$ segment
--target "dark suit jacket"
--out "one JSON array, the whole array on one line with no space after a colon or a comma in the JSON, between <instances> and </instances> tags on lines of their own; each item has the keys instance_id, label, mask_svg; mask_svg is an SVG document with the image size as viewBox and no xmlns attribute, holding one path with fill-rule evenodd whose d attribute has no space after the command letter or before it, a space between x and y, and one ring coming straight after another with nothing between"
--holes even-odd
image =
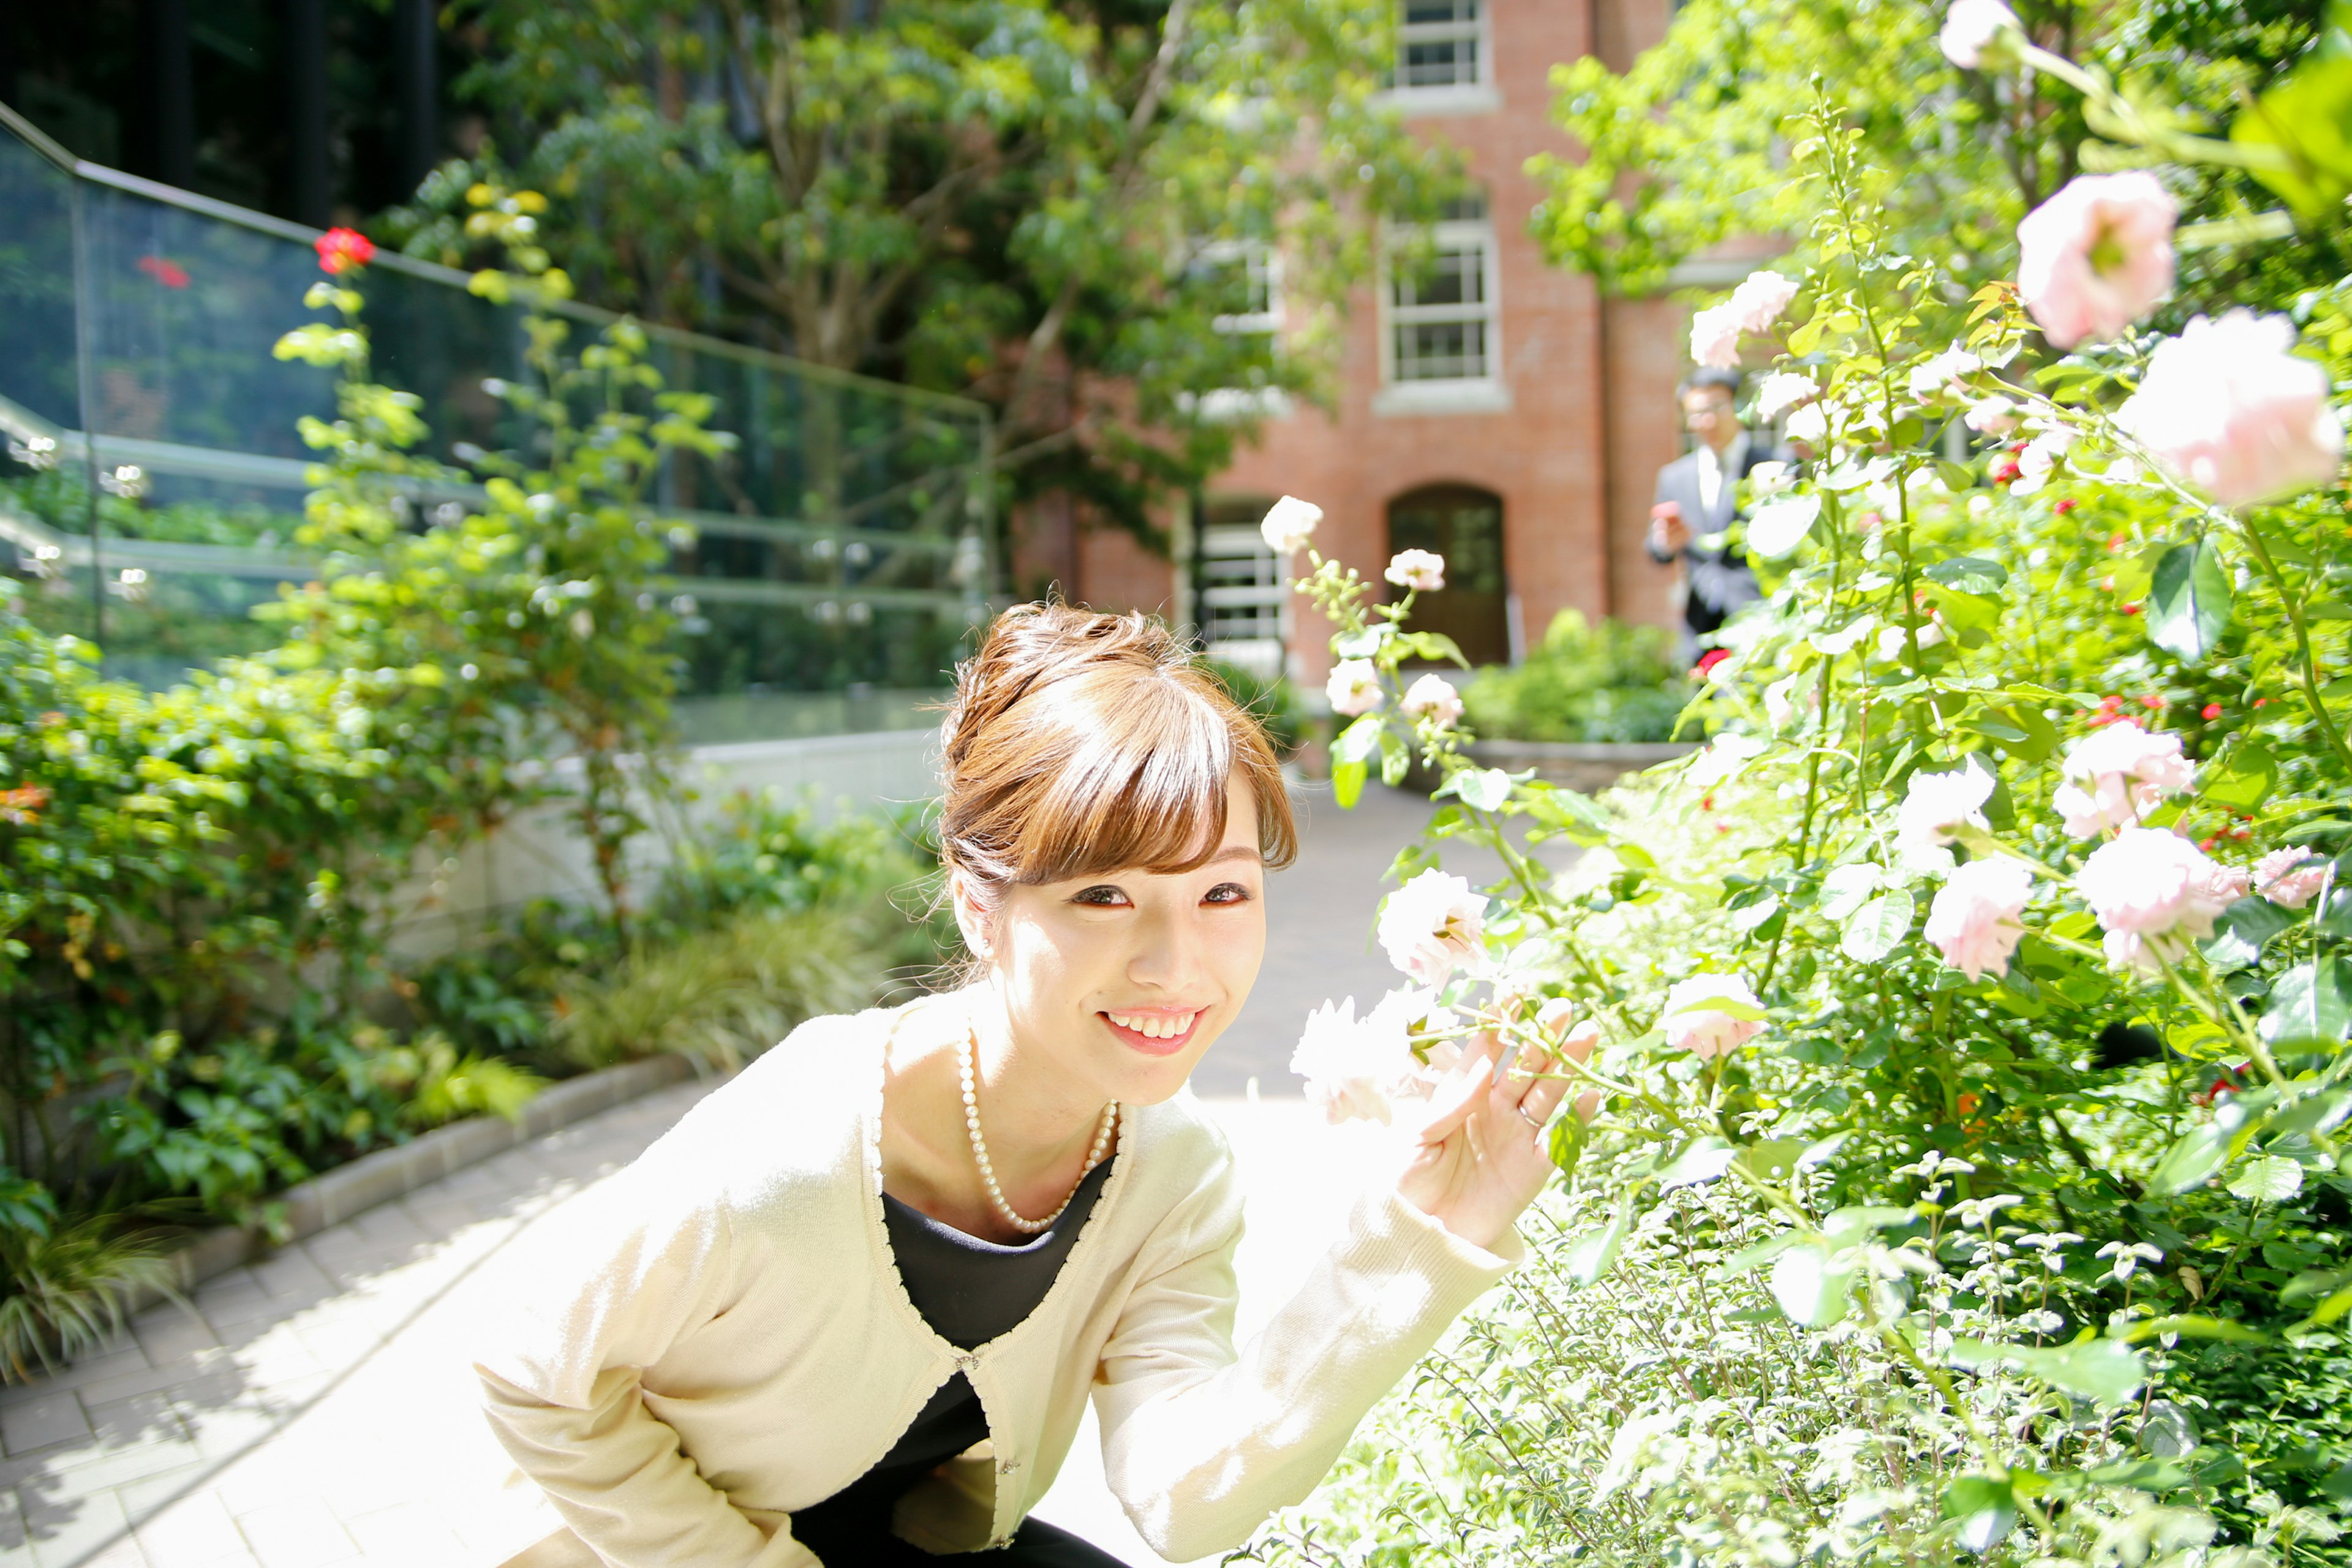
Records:
<instances>
[{"instance_id":1,"label":"dark suit jacket","mask_svg":"<svg viewBox=\"0 0 2352 1568\"><path fill-rule=\"evenodd\" d=\"M1675 502L1694 537L1680 553L1689 575L1685 618L1693 636L1711 634L1736 610L1761 596L1743 545L1732 544L1711 550L1702 547L1700 539L1724 531L1742 515L1737 505L1736 483L1763 462L1786 457L1751 434L1735 465L1736 472L1727 472L1712 511L1702 504L1698 455L1694 451L1660 468L1654 500ZM1672 563L1675 555L1650 552L1662 563Z\"/></svg>"}]
</instances>

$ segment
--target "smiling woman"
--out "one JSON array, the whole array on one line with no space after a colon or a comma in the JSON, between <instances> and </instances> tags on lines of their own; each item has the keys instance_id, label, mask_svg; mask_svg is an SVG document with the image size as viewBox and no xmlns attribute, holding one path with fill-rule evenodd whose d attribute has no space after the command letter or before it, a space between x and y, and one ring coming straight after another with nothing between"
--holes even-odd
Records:
<instances>
[{"instance_id":1,"label":"smiling woman","mask_svg":"<svg viewBox=\"0 0 2352 1568\"><path fill-rule=\"evenodd\" d=\"M1314 1488L1366 1411L1520 1253L1511 1226L1550 1169L1539 1139L1563 1089L1547 1059L1508 1064L1493 1039L1469 1041L1389 1181L1366 1193L1301 1292L1238 1352L1230 1339L1242 1205L1230 1152L1183 1082L1246 1000L1265 945L1265 872L1294 853L1294 825L1272 749L1183 645L1155 622L1035 605L1003 616L961 678L944 734L942 861L973 965L959 989L896 1009L813 1022L701 1105L635 1164L558 1215L507 1278L511 1305L478 1362L493 1427L565 1523L509 1564L763 1568L919 1563L932 1555L1005 1547L1004 1563L1100 1567L1115 1560L1027 1514L1051 1484L1092 1394L1102 1426L1106 1476L1147 1542L1186 1559L1238 1545L1263 1517Z\"/></svg>"}]
</instances>

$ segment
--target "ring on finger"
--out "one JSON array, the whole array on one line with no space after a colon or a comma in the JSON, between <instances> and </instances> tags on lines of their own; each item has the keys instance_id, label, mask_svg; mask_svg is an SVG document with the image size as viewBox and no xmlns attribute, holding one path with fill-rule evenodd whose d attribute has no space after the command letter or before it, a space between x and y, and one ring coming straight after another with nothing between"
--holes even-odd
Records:
<instances>
[{"instance_id":1,"label":"ring on finger","mask_svg":"<svg viewBox=\"0 0 2352 1568\"><path fill-rule=\"evenodd\" d=\"M1517 1111L1531 1127L1540 1130L1545 1124L1545 1120L1529 1115L1523 1103L1514 1107Z\"/></svg>"}]
</instances>

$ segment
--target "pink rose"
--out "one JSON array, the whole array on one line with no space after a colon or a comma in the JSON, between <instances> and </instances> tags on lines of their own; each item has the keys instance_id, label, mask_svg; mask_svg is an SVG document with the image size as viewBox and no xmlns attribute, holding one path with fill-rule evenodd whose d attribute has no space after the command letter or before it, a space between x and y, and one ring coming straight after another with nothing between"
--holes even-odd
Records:
<instances>
[{"instance_id":1,"label":"pink rose","mask_svg":"<svg viewBox=\"0 0 2352 1568\"><path fill-rule=\"evenodd\" d=\"M1821 389L1811 377L1799 373L1773 372L1764 377L1757 391L1755 413L1757 419L1763 424L1774 423L1785 413L1818 397Z\"/></svg>"},{"instance_id":2,"label":"pink rose","mask_svg":"<svg viewBox=\"0 0 2352 1568\"><path fill-rule=\"evenodd\" d=\"M1673 1049L1686 1049L1702 1059L1727 1055L1762 1030L1763 1021L1737 1016L1709 1005L1726 1001L1748 1009L1760 1009L1760 1003L1744 980L1733 975L1703 973L1680 981L1670 989L1664 1005L1662 1025L1667 1045Z\"/></svg>"},{"instance_id":3,"label":"pink rose","mask_svg":"<svg viewBox=\"0 0 2352 1568\"><path fill-rule=\"evenodd\" d=\"M1334 712L1348 717L1359 716L1380 707L1385 699L1376 666L1369 659L1340 660L1333 668L1327 681L1326 693Z\"/></svg>"},{"instance_id":4,"label":"pink rose","mask_svg":"<svg viewBox=\"0 0 2352 1568\"><path fill-rule=\"evenodd\" d=\"M1486 900L1462 878L1433 869L1424 871L1387 897L1381 909L1377 928L1378 940L1395 967L1426 985L1442 985L1457 967L1474 963L1483 952L1483 923Z\"/></svg>"},{"instance_id":5,"label":"pink rose","mask_svg":"<svg viewBox=\"0 0 2352 1568\"><path fill-rule=\"evenodd\" d=\"M2218 320L2192 319L2180 336L2158 345L2137 392L2116 412L2116 423L2139 439L2168 470L2230 507L2277 499L2333 479L2344 451L2344 426L2328 401L2329 384L2322 365L2292 354L2296 331L2285 316L2261 317L2237 308Z\"/></svg>"},{"instance_id":6,"label":"pink rose","mask_svg":"<svg viewBox=\"0 0 2352 1568\"><path fill-rule=\"evenodd\" d=\"M1898 852L1907 860L1949 868L1953 859L1947 847L1961 826L1988 826L1982 809L1996 784L1991 773L1975 766L1965 766L1948 773L1914 773L1907 784L1906 797L1897 809L1894 837Z\"/></svg>"},{"instance_id":7,"label":"pink rose","mask_svg":"<svg viewBox=\"0 0 2352 1568\"><path fill-rule=\"evenodd\" d=\"M1988 973L2004 971L2024 931L2019 920L2031 896L2033 878L2030 868L2018 861L2003 857L1973 860L1957 868L1933 900L1924 929L1925 938L1973 983Z\"/></svg>"},{"instance_id":8,"label":"pink rose","mask_svg":"<svg viewBox=\"0 0 2352 1568\"><path fill-rule=\"evenodd\" d=\"M2022 38L2022 25L2009 6L1997 0L1954 0L1939 35L1939 47L1953 64L1964 69L1999 68L2006 65Z\"/></svg>"},{"instance_id":9,"label":"pink rose","mask_svg":"<svg viewBox=\"0 0 2352 1568\"><path fill-rule=\"evenodd\" d=\"M1354 1119L1391 1121L1390 1084L1412 1060L1402 1023L1374 1009L1360 1020L1354 1016L1352 996L1336 1006L1328 1002L1309 1015L1290 1063L1291 1070L1307 1079L1306 1097L1334 1123Z\"/></svg>"},{"instance_id":10,"label":"pink rose","mask_svg":"<svg viewBox=\"0 0 2352 1568\"><path fill-rule=\"evenodd\" d=\"M2149 173L2081 175L2025 217L2019 226L2021 299L2051 342L2063 349L2088 339L2107 340L2120 333L2170 291L2176 269L2171 237L2178 209L2176 201Z\"/></svg>"},{"instance_id":11,"label":"pink rose","mask_svg":"<svg viewBox=\"0 0 2352 1568\"><path fill-rule=\"evenodd\" d=\"M1393 555L1384 573L1386 581L1415 591L1433 592L1444 589L1444 558L1435 552L1416 549L1409 549Z\"/></svg>"},{"instance_id":12,"label":"pink rose","mask_svg":"<svg viewBox=\"0 0 2352 1568\"><path fill-rule=\"evenodd\" d=\"M2102 728L2075 745L2063 759L2061 774L2066 781L2053 798L2070 835L2084 837L2134 826L2164 797L2192 787L2195 769L2183 756L2179 734L2151 734L2129 719Z\"/></svg>"},{"instance_id":13,"label":"pink rose","mask_svg":"<svg viewBox=\"0 0 2352 1568\"><path fill-rule=\"evenodd\" d=\"M1771 270L1759 270L1752 273L1736 288L1727 304L1733 321L1742 331L1765 333L1777 321L1798 293L1798 284Z\"/></svg>"},{"instance_id":14,"label":"pink rose","mask_svg":"<svg viewBox=\"0 0 2352 1568\"><path fill-rule=\"evenodd\" d=\"M1983 361L1978 355L1955 344L1916 365L1909 374L1908 389L1913 398L1926 403L1965 391L1966 378L1983 369Z\"/></svg>"},{"instance_id":15,"label":"pink rose","mask_svg":"<svg viewBox=\"0 0 2352 1568\"><path fill-rule=\"evenodd\" d=\"M2005 395L1990 395L1975 402L1964 415L1964 422L1969 428L1981 434L1998 437L2009 434L2018 424L2019 405Z\"/></svg>"},{"instance_id":16,"label":"pink rose","mask_svg":"<svg viewBox=\"0 0 2352 1568\"><path fill-rule=\"evenodd\" d=\"M2214 921L2234 900L2227 875L2195 846L2170 831L2129 826L2089 855L2074 883L2105 931L2104 944L2110 960L2150 971L2185 955L2189 942L2211 937Z\"/></svg>"},{"instance_id":17,"label":"pink rose","mask_svg":"<svg viewBox=\"0 0 2352 1568\"><path fill-rule=\"evenodd\" d=\"M2330 868L2328 861L2313 859L2313 851L2305 846L2276 850L2261 858L2254 866L2252 880L2253 889L2279 907L2301 910L2327 883Z\"/></svg>"},{"instance_id":18,"label":"pink rose","mask_svg":"<svg viewBox=\"0 0 2352 1568\"><path fill-rule=\"evenodd\" d=\"M1401 702L1402 710L1412 718L1426 721L1439 727L1449 727L1458 721L1464 711L1464 703L1453 685L1442 677L1433 674L1425 674L1417 679L1406 691Z\"/></svg>"},{"instance_id":19,"label":"pink rose","mask_svg":"<svg viewBox=\"0 0 2352 1568\"><path fill-rule=\"evenodd\" d=\"M1725 304L1700 310L1694 315L1691 325L1690 350L1693 360L1699 365L1722 369L1736 369L1739 363L1740 326L1729 305Z\"/></svg>"}]
</instances>

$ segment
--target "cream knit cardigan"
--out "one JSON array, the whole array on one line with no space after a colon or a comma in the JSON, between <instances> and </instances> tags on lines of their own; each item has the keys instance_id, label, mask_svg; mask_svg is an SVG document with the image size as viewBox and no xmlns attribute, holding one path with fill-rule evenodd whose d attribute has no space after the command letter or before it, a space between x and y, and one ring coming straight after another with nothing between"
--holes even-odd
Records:
<instances>
[{"instance_id":1,"label":"cream knit cardigan","mask_svg":"<svg viewBox=\"0 0 2352 1568\"><path fill-rule=\"evenodd\" d=\"M1028 1319L973 1352L961 1352L933 1333L904 1292L884 1227L879 1144L885 1047L894 1029L960 1027L961 1010L918 1002L908 1008L814 1020L695 1109L636 1162L545 1224L515 1265L478 1363L495 1433L569 1525L513 1562L632 1568L815 1568L817 1558L792 1538L788 1518L866 1473L951 1373L965 1373L984 1406L991 1439L942 1467L898 1505L898 1533L934 1553L1002 1545L1049 1488L1093 1394L1108 1483L1143 1538L1166 1557L1187 1560L1239 1545L1271 1510L1303 1500L1328 1471L1360 1419L1469 1302L1518 1260L1516 1236L1496 1255L1465 1242L1391 1192L1366 1194L1298 1294L1237 1354L1231 1337L1243 1205L1227 1144L1188 1091L1160 1106L1122 1108L1114 1169L1055 1282Z\"/></svg>"}]
</instances>

